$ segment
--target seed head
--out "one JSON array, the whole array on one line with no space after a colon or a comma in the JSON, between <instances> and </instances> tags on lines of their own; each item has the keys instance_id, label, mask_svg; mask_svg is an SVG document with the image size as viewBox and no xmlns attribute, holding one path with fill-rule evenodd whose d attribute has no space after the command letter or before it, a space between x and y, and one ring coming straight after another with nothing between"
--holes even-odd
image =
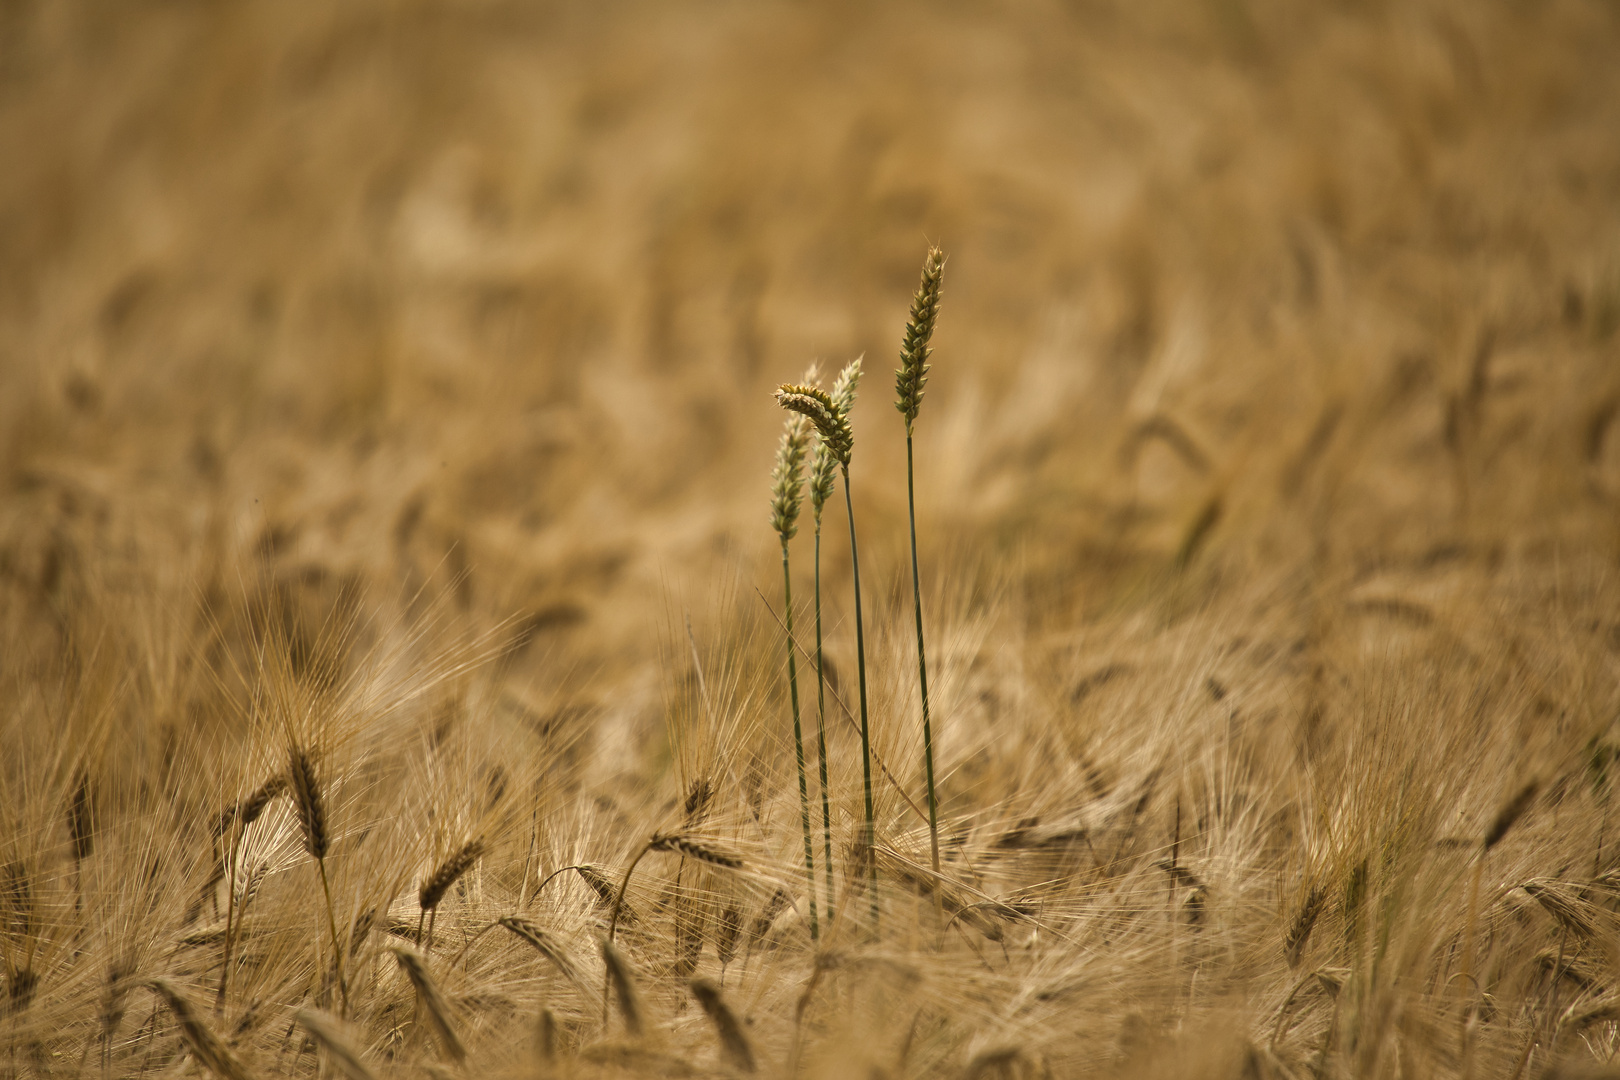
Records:
<instances>
[{"instance_id":1,"label":"seed head","mask_svg":"<svg viewBox=\"0 0 1620 1080\"><path fill-rule=\"evenodd\" d=\"M853 438L846 419L841 418L831 398L818 387L800 384L783 384L776 393L777 402L783 408L807 417L814 426L821 441L842 465L847 465L852 448Z\"/></svg>"},{"instance_id":2,"label":"seed head","mask_svg":"<svg viewBox=\"0 0 1620 1080\"><path fill-rule=\"evenodd\" d=\"M896 408L906 419L908 434L918 414L930 366L928 362L931 351L929 343L934 330L940 305L944 255L938 248L931 247L925 259L919 287L913 299L900 353L901 365L896 374Z\"/></svg>"},{"instance_id":3,"label":"seed head","mask_svg":"<svg viewBox=\"0 0 1620 1080\"><path fill-rule=\"evenodd\" d=\"M784 545L796 535L798 518L803 502L803 468L810 441L811 423L803 414L793 413L787 418L779 443L772 478L771 523Z\"/></svg>"}]
</instances>

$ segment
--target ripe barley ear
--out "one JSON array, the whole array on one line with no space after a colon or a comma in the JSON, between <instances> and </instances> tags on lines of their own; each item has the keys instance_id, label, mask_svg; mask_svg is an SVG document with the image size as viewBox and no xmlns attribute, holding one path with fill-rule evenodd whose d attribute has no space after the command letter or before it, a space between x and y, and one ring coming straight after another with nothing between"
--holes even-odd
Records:
<instances>
[{"instance_id":1,"label":"ripe barley ear","mask_svg":"<svg viewBox=\"0 0 1620 1080\"><path fill-rule=\"evenodd\" d=\"M602 951L608 982L615 994L628 1031L633 1036L640 1035L642 1028L642 1010L634 973L628 962L611 941L604 939L602 943ZM604 1008L604 1024L606 1021L606 1012Z\"/></svg>"},{"instance_id":2,"label":"ripe barley ear","mask_svg":"<svg viewBox=\"0 0 1620 1080\"><path fill-rule=\"evenodd\" d=\"M793 413L788 417L779 444L773 475L771 522L780 540L784 589L784 617L794 743L801 805L801 821L809 895L811 940L820 940L815 898L814 850L811 833L808 789L797 678L796 656L792 628L793 613L789 542L796 534L803 496L803 468L810 441L810 422L803 414Z\"/></svg>"},{"instance_id":3,"label":"ripe barley ear","mask_svg":"<svg viewBox=\"0 0 1620 1080\"><path fill-rule=\"evenodd\" d=\"M742 1025L723 997L718 987L707 979L693 980L690 986L693 995L715 1026L725 1056L738 1071L751 1074L756 1071L754 1055Z\"/></svg>"},{"instance_id":4,"label":"ripe barley ear","mask_svg":"<svg viewBox=\"0 0 1620 1080\"><path fill-rule=\"evenodd\" d=\"M435 868L434 872L421 882L419 889L419 907L422 913L435 912L437 907L450 887L468 871L484 853L485 845L480 837L468 841ZM431 952L431 929L427 949Z\"/></svg>"},{"instance_id":5,"label":"ripe barley ear","mask_svg":"<svg viewBox=\"0 0 1620 1080\"><path fill-rule=\"evenodd\" d=\"M458 1063L466 1058L465 1048L456 1032L449 1003L428 970L423 956L412 949L397 946L390 949L412 983L447 1056Z\"/></svg>"},{"instance_id":6,"label":"ripe barley ear","mask_svg":"<svg viewBox=\"0 0 1620 1080\"><path fill-rule=\"evenodd\" d=\"M311 1008L302 1008L295 1013L295 1020L308 1031L318 1045L326 1051L328 1060L351 1080L374 1080L374 1075L361 1057L351 1038L336 1018L324 1012Z\"/></svg>"},{"instance_id":7,"label":"ripe barley ear","mask_svg":"<svg viewBox=\"0 0 1620 1080\"><path fill-rule=\"evenodd\" d=\"M577 966L560 943L550 934L529 920L517 915L506 915L497 920L501 926L531 946L553 965L565 977L577 986L583 987L582 979Z\"/></svg>"},{"instance_id":8,"label":"ripe barley ear","mask_svg":"<svg viewBox=\"0 0 1620 1080\"><path fill-rule=\"evenodd\" d=\"M190 1002L175 985L164 979L157 979L148 984L166 1001L178 1024L183 1037L200 1063L221 1080L247 1080L249 1075L242 1063L219 1036L203 1022Z\"/></svg>"},{"instance_id":9,"label":"ripe barley ear","mask_svg":"<svg viewBox=\"0 0 1620 1080\"><path fill-rule=\"evenodd\" d=\"M940 869L934 756L920 592L915 519L913 429L920 407L929 370L930 345L940 306L944 256L938 248L930 248L924 262L920 285L913 299L900 353L901 365L896 373L897 409L905 419L906 434L908 507L915 619L922 712L932 868L936 874Z\"/></svg>"},{"instance_id":10,"label":"ripe barley ear","mask_svg":"<svg viewBox=\"0 0 1620 1080\"><path fill-rule=\"evenodd\" d=\"M348 990L343 961L343 949L337 933L335 915L325 860L330 844L324 795L311 753L305 748L296 745L290 748L288 777L306 851L316 860L322 887L342 1004L341 1015L345 1019L348 1014Z\"/></svg>"}]
</instances>

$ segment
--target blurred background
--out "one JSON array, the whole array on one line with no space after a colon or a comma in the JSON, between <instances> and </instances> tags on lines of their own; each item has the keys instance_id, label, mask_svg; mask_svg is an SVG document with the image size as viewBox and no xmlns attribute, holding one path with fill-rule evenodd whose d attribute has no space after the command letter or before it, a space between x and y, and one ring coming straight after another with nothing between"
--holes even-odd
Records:
<instances>
[{"instance_id":1,"label":"blurred background","mask_svg":"<svg viewBox=\"0 0 1620 1080\"><path fill-rule=\"evenodd\" d=\"M929 243L950 254L933 378L918 429L919 534L928 577L989 583L1037 625L1061 626L1174 581L1212 605L1230 584L1282 573L1304 582L1402 572L1440 590L1509 559L1620 555L1620 7L1608 2L1321 2L742 3L288 2L5 0L0 12L0 567L17 618L51 627L98 597L163 590L210 605L262 572L313 618L347 590L408 598L421 589L478 623L512 619L515 663L612 681L648 668L670 614L718 589L776 594L767 479L781 417L768 392L819 358L827 370L866 354L853 483L877 593L896 593L904 571L903 425L890 404L899 333ZM831 589L847 581L846 553L829 544Z\"/></svg>"}]
</instances>

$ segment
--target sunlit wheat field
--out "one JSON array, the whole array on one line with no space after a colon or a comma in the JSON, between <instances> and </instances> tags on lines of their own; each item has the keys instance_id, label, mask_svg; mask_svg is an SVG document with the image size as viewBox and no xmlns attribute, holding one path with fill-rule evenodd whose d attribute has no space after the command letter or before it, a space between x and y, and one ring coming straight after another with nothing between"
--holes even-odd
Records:
<instances>
[{"instance_id":1,"label":"sunlit wheat field","mask_svg":"<svg viewBox=\"0 0 1620 1080\"><path fill-rule=\"evenodd\" d=\"M8 2L0 10L0 1076L242 1077L1343 1078L1620 1077L1620 468L1620 8L1602 0L584 4L468 0Z\"/></svg>"}]
</instances>

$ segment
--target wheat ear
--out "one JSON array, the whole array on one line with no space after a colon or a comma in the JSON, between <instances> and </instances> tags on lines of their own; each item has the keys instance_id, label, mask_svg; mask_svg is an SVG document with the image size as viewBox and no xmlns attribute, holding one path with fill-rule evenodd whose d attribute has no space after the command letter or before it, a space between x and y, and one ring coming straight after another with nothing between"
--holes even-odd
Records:
<instances>
[{"instance_id":1,"label":"wheat ear","mask_svg":"<svg viewBox=\"0 0 1620 1080\"><path fill-rule=\"evenodd\" d=\"M634 973L628 962L610 940L604 939L602 943L602 951L608 984L613 988L627 1028L631 1035L640 1035L642 1028L642 1011ZM604 1023L606 1023L606 1002L604 1002Z\"/></svg>"},{"instance_id":2,"label":"wheat ear","mask_svg":"<svg viewBox=\"0 0 1620 1080\"><path fill-rule=\"evenodd\" d=\"M913 299L900 353L901 365L896 373L897 409L906 421L908 508L915 619L922 712L932 868L937 875L940 869L935 772L918 566L913 469L913 426L919 411L929 370L930 342L936 323L940 305L944 255L938 248L931 247L926 256L918 289Z\"/></svg>"},{"instance_id":3,"label":"wheat ear","mask_svg":"<svg viewBox=\"0 0 1620 1080\"><path fill-rule=\"evenodd\" d=\"M270 803L287 786L285 777L278 773L270 777L245 799L233 804L220 814L216 820L214 830L217 837L230 836L227 848L231 879L228 884L226 922L220 980L215 1003L215 1014L223 1014L226 1007L233 948L237 927L233 927L233 917L236 913L235 894L238 853L245 830L261 816Z\"/></svg>"},{"instance_id":4,"label":"wheat ear","mask_svg":"<svg viewBox=\"0 0 1620 1080\"><path fill-rule=\"evenodd\" d=\"M756 1071L754 1055L742 1025L714 983L706 979L698 979L689 984L693 995L715 1026L724 1054L739 1071L751 1074Z\"/></svg>"},{"instance_id":5,"label":"wheat ear","mask_svg":"<svg viewBox=\"0 0 1620 1080\"><path fill-rule=\"evenodd\" d=\"M413 949L394 945L390 950L414 986L416 993L437 1033L446 1055L458 1063L465 1059L466 1051L455 1030L448 1001L428 971L424 957Z\"/></svg>"},{"instance_id":6,"label":"wheat ear","mask_svg":"<svg viewBox=\"0 0 1620 1080\"><path fill-rule=\"evenodd\" d=\"M789 542L796 534L803 496L803 468L810 441L810 421L803 414L793 413L787 418L778 448L773 476L771 521L780 541L784 590L784 612L793 734L801 804L801 819L809 899L810 929L813 942L820 939L815 896L814 848L811 833L808 791L792 624L793 613L789 549ZM815 372L813 367L806 377L807 383L814 384Z\"/></svg>"},{"instance_id":7,"label":"wheat ear","mask_svg":"<svg viewBox=\"0 0 1620 1080\"><path fill-rule=\"evenodd\" d=\"M289 752L288 778L298 819L307 852L316 860L322 885L342 1004L341 1015L346 1019L348 1011L347 983L344 971L343 952L337 933L334 907L325 862L330 843L323 793L311 754L306 749L294 745Z\"/></svg>"},{"instance_id":8,"label":"wheat ear","mask_svg":"<svg viewBox=\"0 0 1620 1080\"><path fill-rule=\"evenodd\" d=\"M562 946L547 932L521 916L506 915L497 920L498 924L531 946L553 965L560 973L577 986L583 988L583 982L577 967Z\"/></svg>"},{"instance_id":9,"label":"wheat ear","mask_svg":"<svg viewBox=\"0 0 1620 1080\"><path fill-rule=\"evenodd\" d=\"M421 945L421 916L431 912L436 919L436 910L448 889L468 871L484 853L485 847L482 838L475 838L465 843L439 865L419 886L419 905L418 944ZM432 933L430 925L427 948L431 952Z\"/></svg>"},{"instance_id":10,"label":"wheat ear","mask_svg":"<svg viewBox=\"0 0 1620 1080\"><path fill-rule=\"evenodd\" d=\"M224 1080L248 1080L249 1074L242 1063L229 1048L201 1019L190 1002L174 984L164 979L156 979L147 984L163 998L178 1022L182 1035L196 1057L210 1072Z\"/></svg>"},{"instance_id":11,"label":"wheat ear","mask_svg":"<svg viewBox=\"0 0 1620 1080\"><path fill-rule=\"evenodd\" d=\"M329 1014L313 1008L302 1008L295 1013L295 1020L307 1030L314 1039L327 1053L328 1059L351 1080L375 1080L374 1075L364 1062L348 1034L337 1019Z\"/></svg>"}]
</instances>

